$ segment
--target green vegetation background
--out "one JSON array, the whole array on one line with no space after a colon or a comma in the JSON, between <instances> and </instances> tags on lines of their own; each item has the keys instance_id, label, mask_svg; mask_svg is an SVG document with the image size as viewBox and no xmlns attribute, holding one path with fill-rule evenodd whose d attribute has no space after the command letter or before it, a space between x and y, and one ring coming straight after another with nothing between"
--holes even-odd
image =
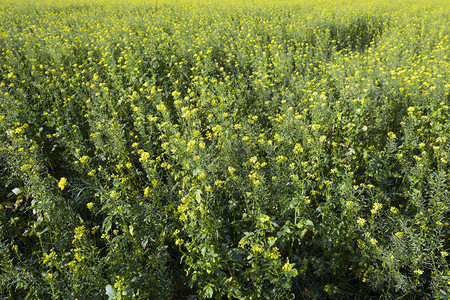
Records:
<instances>
[{"instance_id":1,"label":"green vegetation background","mask_svg":"<svg viewBox=\"0 0 450 300\"><path fill-rule=\"evenodd\" d=\"M449 1L362 1L198 2L181 1L174 3L160 2L109 3L23 2L0 1L0 298L5 299L185 299L190 296L223 299L272 299L448 298L450 271L448 266L450 185L448 169L450 132L449 120L450 12Z\"/></svg>"}]
</instances>

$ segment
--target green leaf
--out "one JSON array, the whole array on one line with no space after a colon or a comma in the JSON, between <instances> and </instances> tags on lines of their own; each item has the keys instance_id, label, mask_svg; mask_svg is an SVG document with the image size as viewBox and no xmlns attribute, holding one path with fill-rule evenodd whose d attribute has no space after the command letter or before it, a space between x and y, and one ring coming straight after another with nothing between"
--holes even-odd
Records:
<instances>
[{"instance_id":1,"label":"green leaf","mask_svg":"<svg viewBox=\"0 0 450 300\"><path fill-rule=\"evenodd\" d=\"M104 229L105 233L108 233L109 232L112 226L112 217L110 216L107 217L106 217L103 223L103 231Z\"/></svg>"},{"instance_id":2,"label":"green leaf","mask_svg":"<svg viewBox=\"0 0 450 300\"><path fill-rule=\"evenodd\" d=\"M117 291L114 287L110 285L106 285L105 290L106 288L106 295L107 295L109 300L112 300L117 299Z\"/></svg>"},{"instance_id":3,"label":"green leaf","mask_svg":"<svg viewBox=\"0 0 450 300\"><path fill-rule=\"evenodd\" d=\"M211 286L212 285L209 285L205 287L205 296L208 298L212 298L213 294L213 290Z\"/></svg>"},{"instance_id":4,"label":"green leaf","mask_svg":"<svg viewBox=\"0 0 450 300\"><path fill-rule=\"evenodd\" d=\"M306 234L307 230L306 228L304 229L300 232L300 236L302 239L305 234Z\"/></svg>"},{"instance_id":5,"label":"green leaf","mask_svg":"<svg viewBox=\"0 0 450 300\"><path fill-rule=\"evenodd\" d=\"M304 223L304 226L309 230L313 230L314 228L314 224L311 220L307 219Z\"/></svg>"},{"instance_id":6,"label":"green leaf","mask_svg":"<svg viewBox=\"0 0 450 300\"><path fill-rule=\"evenodd\" d=\"M296 207L299 203L299 199L297 198L293 198L290 202L289 206L291 209Z\"/></svg>"},{"instance_id":7,"label":"green leaf","mask_svg":"<svg viewBox=\"0 0 450 300\"><path fill-rule=\"evenodd\" d=\"M201 203L202 199L201 197L202 191L198 189L199 190L196 190L195 194L197 202L200 203Z\"/></svg>"}]
</instances>

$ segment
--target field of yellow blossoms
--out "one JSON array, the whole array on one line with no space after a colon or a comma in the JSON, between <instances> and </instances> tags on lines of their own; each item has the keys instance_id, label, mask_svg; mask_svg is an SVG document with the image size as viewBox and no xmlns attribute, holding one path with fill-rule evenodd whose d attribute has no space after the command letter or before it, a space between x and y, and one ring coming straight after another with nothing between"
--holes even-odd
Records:
<instances>
[{"instance_id":1,"label":"field of yellow blossoms","mask_svg":"<svg viewBox=\"0 0 450 300\"><path fill-rule=\"evenodd\" d=\"M450 292L450 164L450 0L270 0L148 0L126 1L0 0L0 299L439 299L448 299Z\"/></svg>"}]
</instances>

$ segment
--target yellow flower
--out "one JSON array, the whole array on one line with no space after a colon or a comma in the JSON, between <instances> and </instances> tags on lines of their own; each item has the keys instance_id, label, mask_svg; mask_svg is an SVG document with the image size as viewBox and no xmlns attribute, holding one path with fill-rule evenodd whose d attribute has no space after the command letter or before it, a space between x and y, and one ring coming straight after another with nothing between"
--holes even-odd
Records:
<instances>
[{"instance_id":1,"label":"yellow flower","mask_svg":"<svg viewBox=\"0 0 450 300\"><path fill-rule=\"evenodd\" d=\"M157 110L160 111L165 111L166 109L166 105L165 107L164 103L161 102L161 103L156 106Z\"/></svg>"},{"instance_id":2,"label":"yellow flower","mask_svg":"<svg viewBox=\"0 0 450 300\"><path fill-rule=\"evenodd\" d=\"M44 259L43 260L43 264L48 264L46 265L51 266L53 262L51 261L57 257L56 253L52 252L50 254L44 253L43 255Z\"/></svg>"},{"instance_id":3,"label":"yellow flower","mask_svg":"<svg viewBox=\"0 0 450 300\"><path fill-rule=\"evenodd\" d=\"M287 159L285 156L281 155L279 156L277 156L276 159L278 163L286 161Z\"/></svg>"},{"instance_id":4,"label":"yellow flower","mask_svg":"<svg viewBox=\"0 0 450 300\"><path fill-rule=\"evenodd\" d=\"M263 248L258 245L253 245L252 247L252 251L256 253L261 253L263 252Z\"/></svg>"},{"instance_id":5,"label":"yellow flower","mask_svg":"<svg viewBox=\"0 0 450 300\"><path fill-rule=\"evenodd\" d=\"M365 225L366 221L364 218L358 217L357 221L358 225L363 226Z\"/></svg>"},{"instance_id":6,"label":"yellow flower","mask_svg":"<svg viewBox=\"0 0 450 300\"><path fill-rule=\"evenodd\" d=\"M293 151L295 155L296 154L303 152L303 147L299 144L297 144L299 143L295 144Z\"/></svg>"},{"instance_id":7,"label":"yellow flower","mask_svg":"<svg viewBox=\"0 0 450 300\"><path fill-rule=\"evenodd\" d=\"M32 167L31 164L26 164L21 166L21 171L23 172L31 168Z\"/></svg>"},{"instance_id":8,"label":"yellow flower","mask_svg":"<svg viewBox=\"0 0 450 300\"><path fill-rule=\"evenodd\" d=\"M93 209L91 208L95 205L94 204L93 202L89 202L88 204L87 202L87 208L89 209Z\"/></svg>"},{"instance_id":9,"label":"yellow flower","mask_svg":"<svg viewBox=\"0 0 450 300\"><path fill-rule=\"evenodd\" d=\"M277 238L275 237L270 237L268 238L268 242L271 246L272 245L276 242Z\"/></svg>"},{"instance_id":10,"label":"yellow flower","mask_svg":"<svg viewBox=\"0 0 450 300\"><path fill-rule=\"evenodd\" d=\"M294 174L291 174L290 177L293 181L297 181L298 179L298 175Z\"/></svg>"},{"instance_id":11,"label":"yellow flower","mask_svg":"<svg viewBox=\"0 0 450 300\"><path fill-rule=\"evenodd\" d=\"M372 210L371 208L371 213L374 214L375 214L382 208L382 204L377 202L376 203L375 202Z\"/></svg>"},{"instance_id":12,"label":"yellow flower","mask_svg":"<svg viewBox=\"0 0 450 300\"><path fill-rule=\"evenodd\" d=\"M148 185L144 190L144 196L147 197L149 196L150 192L150 188Z\"/></svg>"},{"instance_id":13,"label":"yellow flower","mask_svg":"<svg viewBox=\"0 0 450 300\"><path fill-rule=\"evenodd\" d=\"M74 243L78 240L82 240L80 239L82 238L84 234L86 229L84 225L80 226L75 228L75 233L74 237L72 241L72 243Z\"/></svg>"},{"instance_id":14,"label":"yellow flower","mask_svg":"<svg viewBox=\"0 0 450 300\"><path fill-rule=\"evenodd\" d=\"M366 244L364 241L358 240L358 247L360 248L364 248Z\"/></svg>"},{"instance_id":15,"label":"yellow flower","mask_svg":"<svg viewBox=\"0 0 450 300\"><path fill-rule=\"evenodd\" d=\"M150 155L148 152L142 152L140 157L139 160L141 162L145 162L149 159Z\"/></svg>"},{"instance_id":16,"label":"yellow flower","mask_svg":"<svg viewBox=\"0 0 450 300\"><path fill-rule=\"evenodd\" d=\"M214 126L212 129L213 132L217 134L218 133L221 131L222 127L222 126L218 124L219 125Z\"/></svg>"},{"instance_id":17,"label":"yellow flower","mask_svg":"<svg viewBox=\"0 0 450 300\"><path fill-rule=\"evenodd\" d=\"M418 275L422 275L423 274L423 270L419 269L417 269L413 272Z\"/></svg>"},{"instance_id":18,"label":"yellow flower","mask_svg":"<svg viewBox=\"0 0 450 300\"><path fill-rule=\"evenodd\" d=\"M204 177L205 179L206 173L202 170L201 169L198 173L198 176L197 176L199 180L203 179Z\"/></svg>"},{"instance_id":19,"label":"yellow flower","mask_svg":"<svg viewBox=\"0 0 450 300\"><path fill-rule=\"evenodd\" d=\"M58 185L58 187L62 190L66 189L65 188L68 184L68 182L66 178L64 177L62 177L59 182Z\"/></svg>"},{"instance_id":20,"label":"yellow flower","mask_svg":"<svg viewBox=\"0 0 450 300\"><path fill-rule=\"evenodd\" d=\"M395 235L396 237L401 238L404 236L404 232L398 231L400 232L396 232Z\"/></svg>"},{"instance_id":21,"label":"yellow flower","mask_svg":"<svg viewBox=\"0 0 450 300\"><path fill-rule=\"evenodd\" d=\"M76 262L76 261L73 260L68 263L67 262L67 266L70 268L73 268L75 266Z\"/></svg>"},{"instance_id":22,"label":"yellow flower","mask_svg":"<svg viewBox=\"0 0 450 300\"><path fill-rule=\"evenodd\" d=\"M196 141L194 140L192 140L188 142L187 145L187 150L188 152L192 152L193 149L196 143Z\"/></svg>"},{"instance_id":23,"label":"yellow flower","mask_svg":"<svg viewBox=\"0 0 450 300\"><path fill-rule=\"evenodd\" d=\"M391 207L390 209L393 214L395 214L399 212L399 209L395 207Z\"/></svg>"},{"instance_id":24,"label":"yellow flower","mask_svg":"<svg viewBox=\"0 0 450 300\"><path fill-rule=\"evenodd\" d=\"M273 247L269 252L268 256L272 259L276 259L280 257L280 253L278 248L277 247Z\"/></svg>"},{"instance_id":25,"label":"yellow flower","mask_svg":"<svg viewBox=\"0 0 450 300\"><path fill-rule=\"evenodd\" d=\"M262 215L260 219L261 223L264 223L270 220L270 217L267 215Z\"/></svg>"},{"instance_id":26,"label":"yellow flower","mask_svg":"<svg viewBox=\"0 0 450 300\"><path fill-rule=\"evenodd\" d=\"M389 132L388 135L391 139L396 139L396 134L392 132Z\"/></svg>"},{"instance_id":27,"label":"yellow flower","mask_svg":"<svg viewBox=\"0 0 450 300\"><path fill-rule=\"evenodd\" d=\"M282 268L283 271L287 272L292 270L293 269L293 265L289 263L285 263Z\"/></svg>"}]
</instances>

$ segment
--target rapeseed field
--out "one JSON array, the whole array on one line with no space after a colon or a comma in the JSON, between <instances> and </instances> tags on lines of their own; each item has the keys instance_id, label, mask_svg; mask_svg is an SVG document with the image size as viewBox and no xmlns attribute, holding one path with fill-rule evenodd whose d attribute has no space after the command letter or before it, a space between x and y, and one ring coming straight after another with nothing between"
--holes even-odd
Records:
<instances>
[{"instance_id":1,"label":"rapeseed field","mask_svg":"<svg viewBox=\"0 0 450 300\"><path fill-rule=\"evenodd\" d=\"M66 1L0 0L0 299L280 299L447 299L450 293L449 240L450 175L449 171L450 133L450 2L425 0L358 1L328 0L204 0Z\"/></svg>"}]
</instances>

